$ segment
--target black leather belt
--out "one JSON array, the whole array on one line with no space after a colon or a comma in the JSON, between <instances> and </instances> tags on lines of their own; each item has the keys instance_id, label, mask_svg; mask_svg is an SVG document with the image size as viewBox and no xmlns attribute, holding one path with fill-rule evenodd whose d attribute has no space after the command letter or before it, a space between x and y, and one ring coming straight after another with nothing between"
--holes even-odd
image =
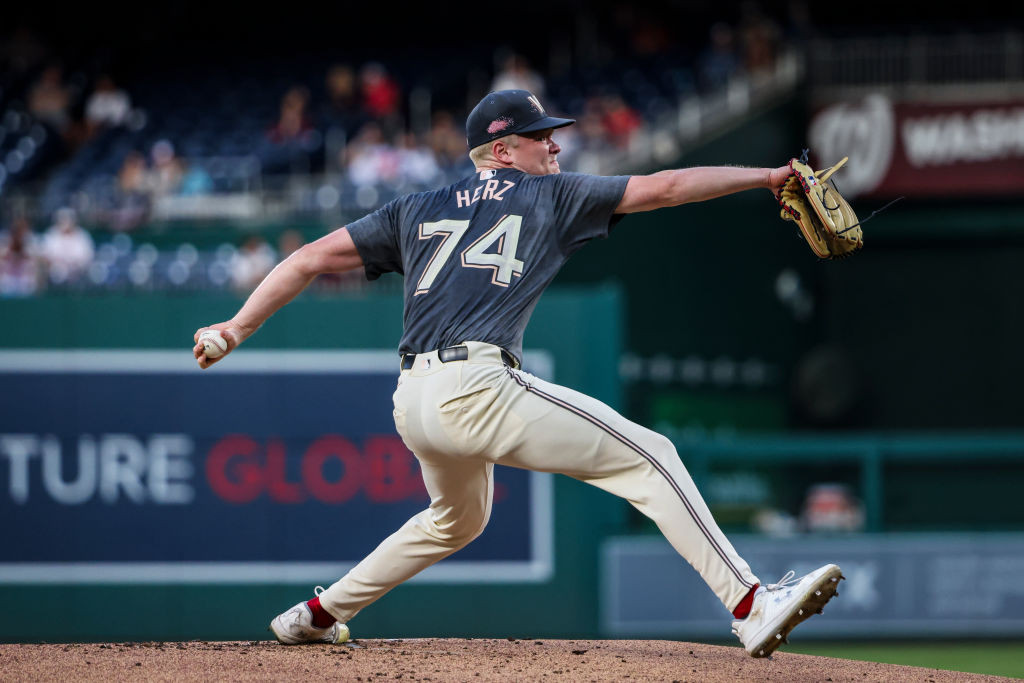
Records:
<instances>
[{"instance_id":1,"label":"black leather belt","mask_svg":"<svg viewBox=\"0 0 1024 683\"><path fill-rule=\"evenodd\" d=\"M469 356L469 350L467 346L463 345L458 345L441 349L438 352L438 358L443 363L468 360ZM509 352L504 349L500 349L502 359L505 364L515 369L519 369L519 361ZM413 367L417 354L403 354L401 364L402 370L407 370Z\"/></svg>"}]
</instances>

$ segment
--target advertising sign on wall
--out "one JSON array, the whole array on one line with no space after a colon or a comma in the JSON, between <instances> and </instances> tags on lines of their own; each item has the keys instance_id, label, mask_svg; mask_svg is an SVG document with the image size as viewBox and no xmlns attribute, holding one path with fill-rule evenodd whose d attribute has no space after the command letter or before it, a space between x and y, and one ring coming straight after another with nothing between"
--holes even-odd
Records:
<instances>
[{"instance_id":1,"label":"advertising sign on wall","mask_svg":"<svg viewBox=\"0 0 1024 683\"><path fill-rule=\"evenodd\" d=\"M828 166L849 155L851 161L835 175L843 194L880 197L991 197L1019 195L1024 191L1024 101L982 103L894 102L884 94L876 93L857 101L836 104L817 110L812 119L808 136L815 168Z\"/></svg>"},{"instance_id":2,"label":"advertising sign on wall","mask_svg":"<svg viewBox=\"0 0 1024 683\"><path fill-rule=\"evenodd\" d=\"M329 581L341 575L429 502L416 460L393 429L391 396L398 375L395 352L248 352L201 372L187 352L131 351L10 351L0 353L0 509L5 523L0 531L0 582L127 583ZM552 574L552 475L495 467L495 500L488 528L474 543L421 575L420 580L454 582L544 581ZM527 355L527 366L550 376L548 356Z\"/></svg>"},{"instance_id":3,"label":"advertising sign on wall","mask_svg":"<svg viewBox=\"0 0 1024 683\"><path fill-rule=\"evenodd\" d=\"M828 563L838 563L846 579L839 585L839 595L825 607L823 615L799 630L800 638L851 636L1018 636L1024 633L1024 618L1019 609L1024 593L1020 580L1024 567L1024 534L939 534L809 535L790 538L736 537L735 548L764 582L775 582L791 569L798 577ZM607 635L632 637L727 638L730 615L701 578L662 538L621 538L607 539L602 549L602 627Z\"/></svg>"}]
</instances>

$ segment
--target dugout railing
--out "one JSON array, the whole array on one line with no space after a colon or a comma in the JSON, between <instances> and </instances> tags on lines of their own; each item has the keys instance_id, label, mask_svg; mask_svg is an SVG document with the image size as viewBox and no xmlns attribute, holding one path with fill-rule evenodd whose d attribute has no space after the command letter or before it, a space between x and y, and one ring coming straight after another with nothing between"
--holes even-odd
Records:
<instances>
[{"instance_id":1,"label":"dugout railing","mask_svg":"<svg viewBox=\"0 0 1024 683\"><path fill-rule=\"evenodd\" d=\"M699 486L720 469L768 466L775 469L806 466L851 466L856 472L856 487L864 506L866 531L892 530L893 522L886 513L893 500L914 486L914 480L931 492L917 497L923 524L927 524L928 512L946 507L964 510L978 508L989 512L973 520L965 518L958 526L1003 529L1022 528L1019 499L1011 495L1024 479L1024 432L999 432L929 433L918 432L886 434L869 433L825 434L746 435L724 438L675 439L679 453ZM991 488L993 482L969 481L978 475L997 480L997 488ZM985 486L989 486L990 495L984 496ZM899 476L893 476L893 469L899 469ZM898 485L902 490L889 490Z\"/></svg>"}]
</instances>

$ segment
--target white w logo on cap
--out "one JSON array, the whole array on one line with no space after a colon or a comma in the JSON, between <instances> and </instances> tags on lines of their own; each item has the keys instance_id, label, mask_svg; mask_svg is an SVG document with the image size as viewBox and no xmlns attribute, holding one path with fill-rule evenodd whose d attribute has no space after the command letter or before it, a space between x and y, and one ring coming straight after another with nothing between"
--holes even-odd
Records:
<instances>
[{"instance_id":1,"label":"white w logo on cap","mask_svg":"<svg viewBox=\"0 0 1024 683\"><path fill-rule=\"evenodd\" d=\"M546 116L546 112L535 95L531 95L527 98L533 106L541 115Z\"/></svg>"}]
</instances>

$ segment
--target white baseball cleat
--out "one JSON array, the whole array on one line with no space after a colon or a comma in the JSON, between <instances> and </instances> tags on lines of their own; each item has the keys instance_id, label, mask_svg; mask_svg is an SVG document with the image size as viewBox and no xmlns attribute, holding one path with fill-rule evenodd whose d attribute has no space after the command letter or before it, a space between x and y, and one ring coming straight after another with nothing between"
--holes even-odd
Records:
<instances>
[{"instance_id":1,"label":"white baseball cleat","mask_svg":"<svg viewBox=\"0 0 1024 683\"><path fill-rule=\"evenodd\" d=\"M306 602L301 602L274 618L269 626L278 641L285 645L291 645L311 643L343 643L349 641L350 633L346 625L337 622L326 628L318 628L312 624L312 612ZM323 591L323 587L317 586L316 595Z\"/></svg>"},{"instance_id":2,"label":"white baseball cleat","mask_svg":"<svg viewBox=\"0 0 1024 683\"><path fill-rule=\"evenodd\" d=\"M814 614L821 613L823 607L837 592L838 582L844 578L838 565L828 564L796 580L791 570L777 584L769 584L758 589L755 595L750 613L747 618L733 622L732 629L743 645L747 653L754 657L768 657L782 644L786 642L789 634L797 625Z\"/></svg>"}]
</instances>

